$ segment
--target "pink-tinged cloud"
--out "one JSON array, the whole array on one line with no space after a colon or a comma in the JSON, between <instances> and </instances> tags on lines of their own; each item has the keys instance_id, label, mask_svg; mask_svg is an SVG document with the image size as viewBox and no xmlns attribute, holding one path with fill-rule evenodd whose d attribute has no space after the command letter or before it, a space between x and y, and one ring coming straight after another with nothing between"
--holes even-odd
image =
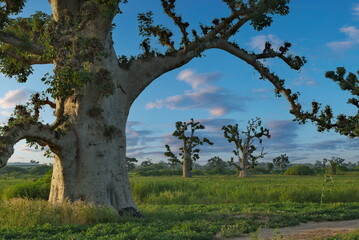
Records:
<instances>
[{"instance_id":1,"label":"pink-tinged cloud","mask_svg":"<svg viewBox=\"0 0 359 240\"><path fill-rule=\"evenodd\" d=\"M158 99L153 102L146 103L146 109L152 109L156 108L158 109L167 108L173 110L205 109L213 116L222 116L229 112L238 111L243 111L243 104L247 99L236 96L221 88L212 85L215 81L219 79L221 75L218 73L205 73L199 74L189 69L179 72L178 80L186 82L187 84L191 86L191 90L187 90L181 95L177 95L171 96L165 99Z\"/></svg>"},{"instance_id":2,"label":"pink-tinged cloud","mask_svg":"<svg viewBox=\"0 0 359 240\"><path fill-rule=\"evenodd\" d=\"M335 41L327 43L327 46L333 50L336 51L344 51L349 49L357 45L359 45L359 29L354 26L347 26L349 27L344 27L340 28L340 32L344 33L346 36L346 40L342 41Z\"/></svg>"},{"instance_id":3,"label":"pink-tinged cloud","mask_svg":"<svg viewBox=\"0 0 359 240\"><path fill-rule=\"evenodd\" d=\"M30 94L29 91L28 91L24 89L18 89L16 90L12 90L6 93L4 97L2 98L0 98L0 108L5 109L9 109L14 107L18 104L25 102L28 100Z\"/></svg>"},{"instance_id":4,"label":"pink-tinged cloud","mask_svg":"<svg viewBox=\"0 0 359 240\"><path fill-rule=\"evenodd\" d=\"M255 37L252 38L250 44L249 42L250 47L254 50L263 51L265 47L265 43L268 42L270 42L271 43L273 48L276 49L278 49L281 45L283 42L281 39L276 36L272 34L267 34L269 35L259 35Z\"/></svg>"},{"instance_id":5,"label":"pink-tinged cloud","mask_svg":"<svg viewBox=\"0 0 359 240\"><path fill-rule=\"evenodd\" d=\"M19 151L29 153L38 153L43 151L45 151L40 148L36 149L34 148L30 148L27 144L23 144L22 146L21 144Z\"/></svg>"}]
</instances>

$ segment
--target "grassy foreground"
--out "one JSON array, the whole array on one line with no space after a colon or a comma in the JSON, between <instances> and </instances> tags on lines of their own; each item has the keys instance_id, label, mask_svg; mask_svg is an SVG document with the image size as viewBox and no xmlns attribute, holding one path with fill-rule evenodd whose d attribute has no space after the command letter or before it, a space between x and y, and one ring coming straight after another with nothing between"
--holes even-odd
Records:
<instances>
[{"instance_id":1,"label":"grassy foreground","mask_svg":"<svg viewBox=\"0 0 359 240\"><path fill-rule=\"evenodd\" d=\"M155 240L212 239L216 236L225 237L234 237L244 233L253 232L260 227L281 227L299 224L301 222L331 220L341 220L359 218L359 203L333 204L303 204L295 203L253 204L179 205L141 205L141 211L147 216L142 219L129 218L124 216L118 218L108 209L95 209L90 206L78 206L74 209L70 206L62 206L60 211L57 206L50 206L44 201L14 200L7 202L6 209L2 206L0 220L0 239L110 239L133 240L138 239ZM110 220L112 223L102 223ZM84 224L76 224L72 222L79 222Z\"/></svg>"},{"instance_id":2,"label":"grassy foreground","mask_svg":"<svg viewBox=\"0 0 359 240\"><path fill-rule=\"evenodd\" d=\"M131 178L133 192L140 209L146 217L142 219L137 219L124 216L118 216L112 209L104 208L99 208L81 203L53 206L42 200L12 199L0 202L0 239L91 239L156 240L213 239L217 237L234 237L244 233L255 232L258 228L268 227L275 228L293 225L309 221L343 220L359 218L359 201L358 176L337 176L333 178L334 184L328 185L323 189L323 177L256 176L246 179L216 176L217 177L196 177L192 179L183 179L175 177L135 177ZM334 240L359 240L359 232L327 239ZM323 204L319 204L322 192L325 196ZM0 181L0 189L5 187L6 181Z\"/></svg>"}]
</instances>

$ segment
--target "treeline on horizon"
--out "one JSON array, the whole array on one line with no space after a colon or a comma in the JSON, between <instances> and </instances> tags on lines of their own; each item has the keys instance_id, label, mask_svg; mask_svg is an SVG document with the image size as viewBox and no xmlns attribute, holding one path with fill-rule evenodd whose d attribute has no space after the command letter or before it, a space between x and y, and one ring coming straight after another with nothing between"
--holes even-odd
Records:
<instances>
[{"instance_id":1,"label":"treeline on horizon","mask_svg":"<svg viewBox=\"0 0 359 240\"><path fill-rule=\"evenodd\" d=\"M270 174L299 175L317 175L326 174L335 175L350 171L359 171L359 160L357 163L345 162L345 159L336 157L332 157L331 159L323 159L323 161L317 161L314 163L301 163L301 164L286 162L275 162L274 158L272 162L259 162L253 167L248 169L249 175ZM182 172L181 164L161 161L156 163L149 159L139 163L136 158L126 158L127 169L130 175L147 176L180 176ZM203 165L196 163L193 164L193 169L192 171L193 175L237 175L238 171L235 167L230 165L229 162L225 161L219 157L215 156L207 160L207 163Z\"/></svg>"}]
</instances>

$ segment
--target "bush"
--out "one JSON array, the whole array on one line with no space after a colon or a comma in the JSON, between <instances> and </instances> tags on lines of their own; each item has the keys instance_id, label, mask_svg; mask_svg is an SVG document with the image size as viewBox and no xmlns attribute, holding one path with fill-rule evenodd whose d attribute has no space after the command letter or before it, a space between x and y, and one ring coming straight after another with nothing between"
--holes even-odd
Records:
<instances>
[{"instance_id":1,"label":"bush","mask_svg":"<svg viewBox=\"0 0 359 240\"><path fill-rule=\"evenodd\" d=\"M27 170L25 168L14 166L5 166L5 167L0 169L0 174L4 174L17 173L23 173L21 174L27 173Z\"/></svg>"},{"instance_id":2,"label":"bush","mask_svg":"<svg viewBox=\"0 0 359 240\"><path fill-rule=\"evenodd\" d=\"M297 165L287 169L284 173L284 175L314 175L315 171L309 167L304 165Z\"/></svg>"},{"instance_id":3,"label":"bush","mask_svg":"<svg viewBox=\"0 0 359 240\"><path fill-rule=\"evenodd\" d=\"M144 176L181 176L182 172L182 170L171 170L162 169L158 170L135 170L135 175Z\"/></svg>"},{"instance_id":4,"label":"bush","mask_svg":"<svg viewBox=\"0 0 359 240\"><path fill-rule=\"evenodd\" d=\"M36 166L28 170L29 173L33 175L43 175L49 172L52 168L52 166L46 165L38 165L40 166Z\"/></svg>"},{"instance_id":5,"label":"bush","mask_svg":"<svg viewBox=\"0 0 359 240\"><path fill-rule=\"evenodd\" d=\"M269 174L270 172L269 170L263 167L257 167L249 169L248 168L248 173L253 174Z\"/></svg>"}]
</instances>

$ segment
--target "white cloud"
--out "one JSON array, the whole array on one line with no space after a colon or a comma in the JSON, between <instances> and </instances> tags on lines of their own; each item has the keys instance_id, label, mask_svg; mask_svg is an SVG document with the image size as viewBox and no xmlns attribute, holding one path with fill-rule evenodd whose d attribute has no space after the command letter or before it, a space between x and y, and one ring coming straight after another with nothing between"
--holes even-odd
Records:
<instances>
[{"instance_id":1,"label":"white cloud","mask_svg":"<svg viewBox=\"0 0 359 240\"><path fill-rule=\"evenodd\" d=\"M221 74L215 72L211 73L198 74L192 70L188 69L179 73L178 80L185 82L191 86L191 90L185 91L184 94L171 96L165 99L159 99L146 104L146 109L152 109L156 108L160 109L165 107L172 110L179 109L183 110L194 109L206 109L213 116L222 116L227 113L233 111L243 111L243 103L246 99L236 96L218 87L211 84L220 78Z\"/></svg>"},{"instance_id":2,"label":"white cloud","mask_svg":"<svg viewBox=\"0 0 359 240\"><path fill-rule=\"evenodd\" d=\"M177 77L178 80L183 81L189 84L194 89L198 89L199 87L203 88L204 87L210 87L213 82L217 80L221 77L221 74L217 72L208 73L202 74L196 73L192 70L191 69L188 69L181 71Z\"/></svg>"},{"instance_id":3,"label":"white cloud","mask_svg":"<svg viewBox=\"0 0 359 240\"><path fill-rule=\"evenodd\" d=\"M14 107L18 104L22 103L28 100L30 94L28 90L22 89L18 89L16 90L12 90L6 93L4 97L2 98L0 98L0 108L5 109L9 109Z\"/></svg>"},{"instance_id":4,"label":"white cloud","mask_svg":"<svg viewBox=\"0 0 359 240\"><path fill-rule=\"evenodd\" d=\"M353 10L353 15L359 16L359 3L355 5L352 10Z\"/></svg>"},{"instance_id":5,"label":"white cloud","mask_svg":"<svg viewBox=\"0 0 359 240\"><path fill-rule=\"evenodd\" d=\"M357 45L359 45L359 29L354 26L346 26L348 27L343 27L338 30L346 35L346 40L342 41L335 41L327 43L327 46L333 50L336 51L340 51L347 50Z\"/></svg>"},{"instance_id":6,"label":"white cloud","mask_svg":"<svg viewBox=\"0 0 359 240\"><path fill-rule=\"evenodd\" d=\"M249 44L252 49L262 51L264 50L266 41L271 43L273 48L276 49L278 49L281 45L283 42L281 39L276 36L272 34L267 34L269 35L260 35L252 38L250 43Z\"/></svg>"},{"instance_id":7,"label":"white cloud","mask_svg":"<svg viewBox=\"0 0 359 240\"><path fill-rule=\"evenodd\" d=\"M349 38L350 39L356 42L357 43L359 43L359 29L355 28L357 27L351 26L347 26L349 27L343 27L339 30L342 32L346 34Z\"/></svg>"},{"instance_id":8,"label":"white cloud","mask_svg":"<svg viewBox=\"0 0 359 240\"><path fill-rule=\"evenodd\" d=\"M299 77L294 80L293 84L297 86L315 86L319 85L317 81L311 77L308 76L302 72Z\"/></svg>"},{"instance_id":9,"label":"white cloud","mask_svg":"<svg viewBox=\"0 0 359 240\"><path fill-rule=\"evenodd\" d=\"M8 117L12 114L6 111L2 111L1 110L0 115Z\"/></svg>"}]
</instances>

